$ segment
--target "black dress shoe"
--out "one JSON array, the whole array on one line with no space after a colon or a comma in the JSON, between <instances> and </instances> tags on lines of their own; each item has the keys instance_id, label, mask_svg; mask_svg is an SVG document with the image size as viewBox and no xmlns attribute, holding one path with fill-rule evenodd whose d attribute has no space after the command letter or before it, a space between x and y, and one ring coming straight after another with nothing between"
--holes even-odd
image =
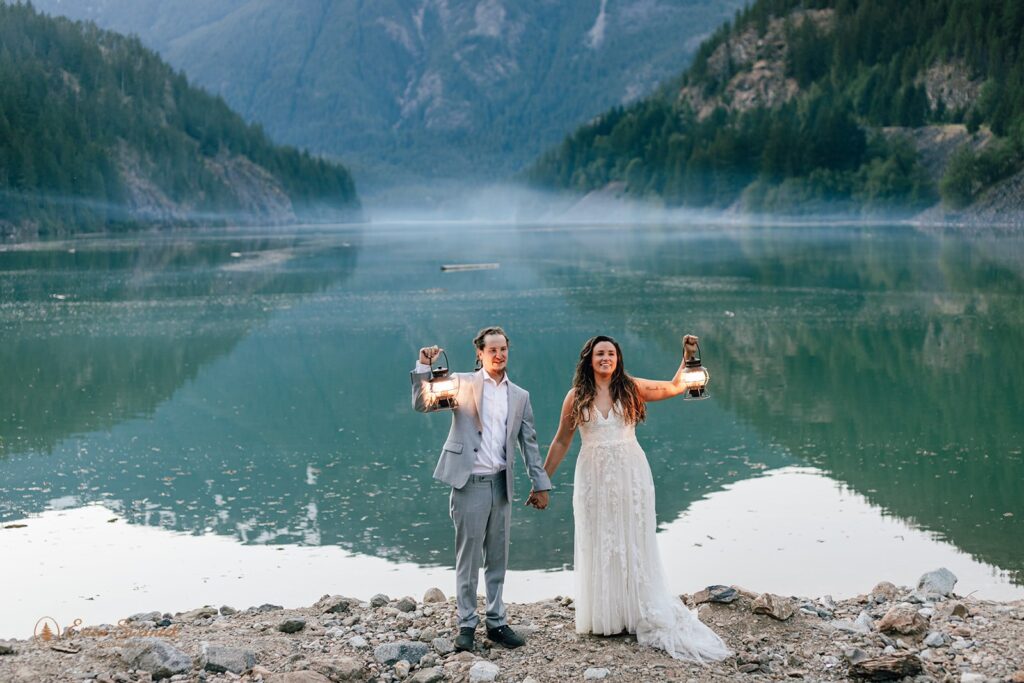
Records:
<instances>
[{"instance_id":1,"label":"black dress shoe","mask_svg":"<svg viewBox=\"0 0 1024 683\"><path fill-rule=\"evenodd\" d=\"M487 634L489 639L507 648L517 648L525 644L525 640L507 625L504 625L499 627L487 630Z\"/></svg>"},{"instance_id":2,"label":"black dress shoe","mask_svg":"<svg viewBox=\"0 0 1024 683\"><path fill-rule=\"evenodd\" d=\"M470 627L463 627L459 629L459 634L454 641L454 646L456 651L474 651L474 637L475 629Z\"/></svg>"}]
</instances>

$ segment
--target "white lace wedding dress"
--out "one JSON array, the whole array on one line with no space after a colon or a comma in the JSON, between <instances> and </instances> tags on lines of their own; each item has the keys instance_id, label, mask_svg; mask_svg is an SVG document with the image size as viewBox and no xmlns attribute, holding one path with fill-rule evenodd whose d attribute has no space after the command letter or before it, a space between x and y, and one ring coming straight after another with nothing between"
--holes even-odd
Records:
<instances>
[{"instance_id":1,"label":"white lace wedding dress","mask_svg":"<svg viewBox=\"0 0 1024 683\"><path fill-rule=\"evenodd\" d=\"M657 546L654 484L645 454L635 437L634 426L626 424L617 403L606 419L595 407L591 419L581 425L582 446L575 471L573 503L575 522L575 612L577 632L611 635L627 631L635 634L639 643L662 649L675 658L700 662L723 659L731 654L726 644L668 589Z\"/></svg>"}]
</instances>

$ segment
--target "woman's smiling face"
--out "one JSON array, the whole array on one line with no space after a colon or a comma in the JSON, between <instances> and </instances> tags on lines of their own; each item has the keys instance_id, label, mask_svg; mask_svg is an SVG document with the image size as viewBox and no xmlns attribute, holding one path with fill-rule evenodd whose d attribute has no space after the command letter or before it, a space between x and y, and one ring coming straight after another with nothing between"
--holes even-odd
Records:
<instances>
[{"instance_id":1,"label":"woman's smiling face","mask_svg":"<svg viewBox=\"0 0 1024 683\"><path fill-rule=\"evenodd\" d=\"M618 364L618 357L614 344L608 341L601 341L593 347L591 363L595 375L606 376L611 376Z\"/></svg>"}]
</instances>

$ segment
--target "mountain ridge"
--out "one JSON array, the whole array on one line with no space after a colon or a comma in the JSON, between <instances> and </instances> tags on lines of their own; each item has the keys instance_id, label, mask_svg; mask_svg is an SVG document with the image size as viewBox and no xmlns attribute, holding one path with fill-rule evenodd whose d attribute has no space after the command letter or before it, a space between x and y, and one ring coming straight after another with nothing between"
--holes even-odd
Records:
<instances>
[{"instance_id":1,"label":"mountain ridge","mask_svg":"<svg viewBox=\"0 0 1024 683\"><path fill-rule=\"evenodd\" d=\"M246 124L220 100L195 88L138 41L88 24L38 14L31 5L0 3L0 185L0 237L19 239L150 225L248 223L276 224L325 219L357 219L361 207L351 177L346 169L297 150L273 145L259 127Z\"/></svg>"},{"instance_id":2,"label":"mountain ridge","mask_svg":"<svg viewBox=\"0 0 1024 683\"><path fill-rule=\"evenodd\" d=\"M651 91L693 54L695 41L742 5L742 0L597 0L568 5L547 0L429 0L358 3L354 1L276 3L265 0L211 0L190 16L181 3L151 0L98 0L86 4L55 0L37 1L47 11L93 20L108 28L136 34L201 85L222 96L248 120L260 122L276 140L344 159L360 179L360 187L392 186L437 178L496 180L519 169L577 125L613 104L624 103Z\"/></svg>"},{"instance_id":3,"label":"mountain ridge","mask_svg":"<svg viewBox=\"0 0 1024 683\"><path fill-rule=\"evenodd\" d=\"M612 182L624 183L627 194L674 206L721 208L757 213L863 213L911 216L944 200L939 211L929 209L928 220L971 222L971 205L1007 183L1024 168L1024 66L1018 55L1024 34L1024 7L995 0L940 0L892 5L876 0L757 0L700 46L691 66L652 97L604 113L543 155L525 175L539 187L589 192ZM1020 222L1024 207L1018 202L1006 205L1009 221ZM961 144L950 150L942 133L952 125ZM891 135L900 128L920 133Z\"/></svg>"}]
</instances>

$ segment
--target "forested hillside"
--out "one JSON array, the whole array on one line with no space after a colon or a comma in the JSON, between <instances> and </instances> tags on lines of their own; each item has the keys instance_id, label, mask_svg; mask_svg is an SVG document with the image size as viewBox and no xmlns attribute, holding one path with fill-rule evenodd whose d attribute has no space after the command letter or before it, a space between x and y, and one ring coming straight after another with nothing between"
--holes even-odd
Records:
<instances>
[{"instance_id":1,"label":"forested hillside","mask_svg":"<svg viewBox=\"0 0 1024 683\"><path fill-rule=\"evenodd\" d=\"M735 207L753 211L916 211L942 198L952 209L968 206L996 182L1020 170L1024 143L1024 4L1011 0L911 0L895 3L878 0L757 0L701 46L691 66L676 82L640 103L611 110L577 131L537 162L527 175L537 185L586 191L624 180L630 194L661 199L668 205ZM937 171L920 162L932 150L914 140L944 138L962 143L952 158L942 159ZM926 126L937 128L935 135L915 137L914 131Z\"/></svg>"},{"instance_id":2,"label":"forested hillside","mask_svg":"<svg viewBox=\"0 0 1024 683\"><path fill-rule=\"evenodd\" d=\"M136 35L194 82L219 95L248 120L261 123L276 140L340 158L353 170L362 192L392 188L441 179L489 181L520 170L582 122L613 106L646 96L690 61L699 43L746 0L389 0L203 0L36 0L45 11L93 20L103 27Z\"/></svg>"},{"instance_id":3,"label":"forested hillside","mask_svg":"<svg viewBox=\"0 0 1024 683\"><path fill-rule=\"evenodd\" d=\"M220 99L195 88L138 41L85 24L38 14L29 4L0 4L0 235L31 236L128 227L157 222L276 222L355 215L359 207L352 179L344 168L271 143L260 127L248 125Z\"/></svg>"}]
</instances>

